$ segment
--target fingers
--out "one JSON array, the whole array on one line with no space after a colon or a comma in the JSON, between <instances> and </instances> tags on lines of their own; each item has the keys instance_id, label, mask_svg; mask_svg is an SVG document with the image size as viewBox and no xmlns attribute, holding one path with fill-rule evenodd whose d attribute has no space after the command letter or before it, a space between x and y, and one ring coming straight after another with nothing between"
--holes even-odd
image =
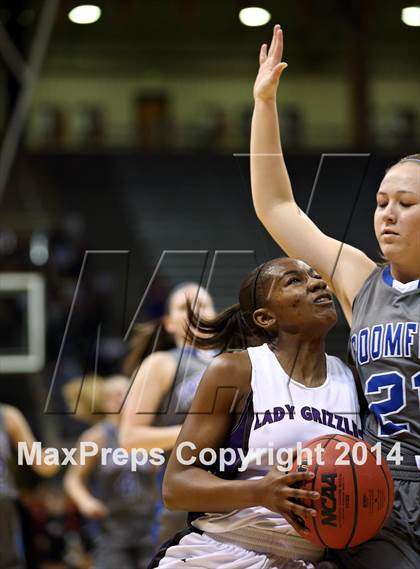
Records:
<instances>
[{"instance_id":1,"label":"fingers","mask_svg":"<svg viewBox=\"0 0 420 569\"><path fill-rule=\"evenodd\" d=\"M268 56L271 57L275 51L277 42L278 42L279 32L281 32L281 28L279 24L275 24L273 31L273 34L270 46L268 53Z\"/></svg>"},{"instance_id":2,"label":"fingers","mask_svg":"<svg viewBox=\"0 0 420 569\"><path fill-rule=\"evenodd\" d=\"M268 52L268 57L270 57L273 51L275 40L275 35L276 37L275 31L276 27L274 27L273 33L270 45Z\"/></svg>"},{"instance_id":3,"label":"fingers","mask_svg":"<svg viewBox=\"0 0 420 569\"><path fill-rule=\"evenodd\" d=\"M290 502L290 506L289 511L296 515L304 518L307 517L314 517L318 514L317 513L315 509L306 507L296 503Z\"/></svg>"},{"instance_id":4,"label":"fingers","mask_svg":"<svg viewBox=\"0 0 420 569\"><path fill-rule=\"evenodd\" d=\"M320 498L320 494L317 492L298 489L292 488L294 489L291 489L289 494L291 498L302 500L317 500Z\"/></svg>"},{"instance_id":5,"label":"fingers","mask_svg":"<svg viewBox=\"0 0 420 569\"><path fill-rule=\"evenodd\" d=\"M259 57L259 61L260 65L264 63L266 61L267 57L267 44L263 44L261 47Z\"/></svg>"},{"instance_id":6,"label":"fingers","mask_svg":"<svg viewBox=\"0 0 420 569\"><path fill-rule=\"evenodd\" d=\"M275 31L276 40L274 46L272 55L274 62L280 62L282 57L283 49L283 34L281 29L279 25L278 27Z\"/></svg>"},{"instance_id":7,"label":"fingers","mask_svg":"<svg viewBox=\"0 0 420 569\"><path fill-rule=\"evenodd\" d=\"M287 522L294 528L297 533L304 534L308 534L309 532L302 520L298 518L291 513L290 514L284 513L283 514L283 515Z\"/></svg>"},{"instance_id":8,"label":"fingers","mask_svg":"<svg viewBox=\"0 0 420 569\"><path fill-rule=\"evenodd\" d=\"M285 475L282 478L282 482L286 485L291 486L297 483L302 482L311 481L314 477L315 476L312 472L308 471L307 472L293 473Z\"/></svg>"},{"instance_id":9,"label":"fingers","mask_svg":"<svg viewBox=\"0 0 420 569\"><path fill-rule=\"evenodd\" d=\"M284 62L280 63L279 63L274 67L273 72L274 76L278 78L282 75L283 71L288 67L288 64Z\"/></svg>"}]
</instances>

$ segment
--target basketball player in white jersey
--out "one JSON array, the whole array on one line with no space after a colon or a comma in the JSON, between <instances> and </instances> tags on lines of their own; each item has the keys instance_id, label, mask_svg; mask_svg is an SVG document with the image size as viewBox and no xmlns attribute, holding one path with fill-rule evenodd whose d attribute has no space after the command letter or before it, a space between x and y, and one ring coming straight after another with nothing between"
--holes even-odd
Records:
<instances>
[{"instance_id":1,"label":"basketball player in white jersey","mask_svg":"<svg viewBox=\"0 0 420 569\"><path fill-rule=\"evenodd\" d=\"M284 569L324 567L323 550L298 535L294 527L299 516L302 520L316 511L297 503L296 499L319 499L319 493L296 488L292 484L313 478L310 472L287 474L278 470L275 461L271 461L269 449L292 448L314 437L334 433L361 434L358 398L352 371L338 359L325 354L325 337L337 320L332 296L321 277L305 263L289 259L277 259L265 263L250 273L241 285L239 302L212 320L204 321L191 317L193 328L201 333L195 340L199 346L226 349L243 336L245 345L260 344L247 350L219 355L205 373L170 460L164 483L164 499L169 508L190 511L190 527L164 546L150 566L167 568L198 567L209 569ZM201 450L209 447L217 452L222 448L232 449L237 460L224 471L217 460L211 471L198 457Z\"/></svg>"},{"instance_id":2,"label":"basketball player in white jersey","mask_svg":"<svg viewBox=\"0 0 420 569\"><path fill-rule=\"evenodd\" d=\"M370 541L341 553L340 560L346 569L371 569L374 565L386 569L418 569L420 565L420 424L419 418L420 372L420 154L407 155L388 170L379 187L374 222L375 234L387 265L379 267L361 251L327 236L299 209L295 201L282 152L276 104L276 95L280 77L287 64L282 62L283 38L281 28L277 25L274 30L270 49L264 43L260 52L260 68L254 86L255 105L251 133L251 176L254 205L258 216L271 235L288 255L301 258L319 271L336 295L351 326L351 350L369 406L364 428L366 440L372 444L380 443L386 455L397 443L403 458L401 465L388 462L393 475L395 490L394 510L383 529Z\"/></svg>"}]
</instances>

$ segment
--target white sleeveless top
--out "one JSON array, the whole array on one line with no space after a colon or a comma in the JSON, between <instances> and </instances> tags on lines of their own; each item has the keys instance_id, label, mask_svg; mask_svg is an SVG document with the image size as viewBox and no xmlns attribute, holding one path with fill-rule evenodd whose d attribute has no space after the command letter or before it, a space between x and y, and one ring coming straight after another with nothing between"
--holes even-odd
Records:
<instances>
[{"instance_id":1,"label":"white sleeveless top","mask_svg":"<svg viewBox=\"0 0 420 569\"><path fill-rule=\"evenodd\" d=\"M327 355L327 373L325 381L321 386L310 388L287 376L274 353L265 345L247 349L252 365L251 389L252 393L252 404L246 412L253 414L251 426L246 432L242 447L247 449L246 458L240 466L239 471L246 465L244 471L235 473L237 480L262 478L274 464L272 458L278 449L293 449L299 442L304 443L318 436L343 433L358 437L362 435L357 392L352 372L340 359ZM243 542L242 536L247 535L248 540L256 536L259 541L270 532L276 532L276 554L288 557L315 560L319 559L323 550L302 539L281 515L259 506L226 513L208 513L191 522L195 527L208 533L226 537L232 536L235 541ZM231 434L231 441L236 435L237 425ZM283 535L286 540L282 545L279 534Z\"/></svg>"}]
</instances>

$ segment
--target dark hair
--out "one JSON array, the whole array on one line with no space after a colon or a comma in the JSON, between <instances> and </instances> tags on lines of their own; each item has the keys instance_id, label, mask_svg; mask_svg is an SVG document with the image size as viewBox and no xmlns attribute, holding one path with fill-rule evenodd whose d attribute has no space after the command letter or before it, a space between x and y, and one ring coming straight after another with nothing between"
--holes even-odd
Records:
<instances>
[{"instance_id":1,"label":"dark hair","mask_svg":"<svg viewBox=\"0 0 420 569\"><path fill-rule=\"evenodd\" d=\"M228 349L244 349L250 346L261 344L272 339L268 332L254 322L253 315L256 309L265 305L268 288L268 284L272 279L269 269L279 260L275 259L262 264L249 273L242 282L239 294L239 303L231 306L212 319L204 319L195 313L192 304L188 303L189 326L186 331L186 336L190 342L198 348L209 349L218 349L222 352ZM198 336L197 332L205 336Z\"/></svg>"},{"instance_id":2,"label":"dark hair","mask_svg":"<svg viewBox=\"0 0 420 569\"><path fill-rule=\"evenodd\" d=\"M137 370L144 359L155 351L168 350L175 347L175 343L172 335L167 332L163 325L163 318L135 325L133 334L129 342L130 348L122 363L122 372L129 377Z\"/></svg>"},{"instance_id":3,"label":"dark hair","mask_svg":"<svg viewBox=\"0 0 420 569\"><path fill-rule=\"evenodd\" d=\"M167 332L163 324L163 317L158 319L135 325L133 334L129 343L130 349L123 361L122 366L123 373L129 377L137 370L144 359L148 356L156 351L165 351L176 347L173 335ZM200 285L194 282L185 281L181 283L173 288L170 292L164 304L164 317L170 313L170 307L172 299L178 291L191 286L199 287Z\"/></svg>"}]
</instances>

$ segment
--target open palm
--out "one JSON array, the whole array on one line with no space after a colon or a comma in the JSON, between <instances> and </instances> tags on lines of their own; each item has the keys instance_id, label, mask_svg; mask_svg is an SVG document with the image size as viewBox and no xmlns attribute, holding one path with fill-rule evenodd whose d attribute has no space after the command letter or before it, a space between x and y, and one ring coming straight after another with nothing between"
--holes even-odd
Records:
<instances>
[{"instance_id":1,"label":"open palm","mask_svg":"<svg viewBox=\"0 0 420 569\"><path fill-rule=\"evenodd\" d=\"M273 35L270 47L267 53L267 44L261 45L259 60L260 65L258 74L254 86L254 98L267 99L275 98L279 80L282 73L287 66L287 63L281 61L283 52L283 33L279 25L275 25Z\"/></svg>"}]
</instances>

